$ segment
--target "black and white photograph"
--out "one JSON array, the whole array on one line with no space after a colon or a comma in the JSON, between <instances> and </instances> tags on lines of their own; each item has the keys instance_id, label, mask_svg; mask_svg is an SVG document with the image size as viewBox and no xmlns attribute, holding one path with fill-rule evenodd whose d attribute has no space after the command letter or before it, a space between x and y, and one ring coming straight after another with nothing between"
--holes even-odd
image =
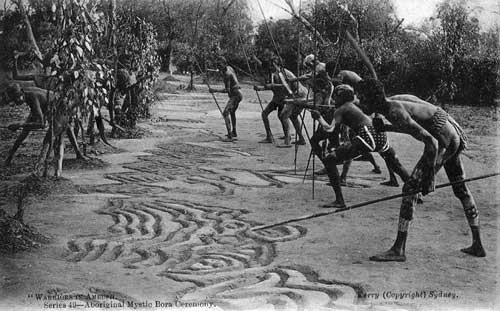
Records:
<instances>
[{"instance_id":1,"label":"black and white photograph","mask_svg":"<svg viewBox=\"0 0 500 311\"><path fill-rule=\"evenodd\" d=\"M223 311L500 311L499 227L500 147L500 3L491 0L0 0L0 311L76 310Z\"/></svg>"}]
</instances>

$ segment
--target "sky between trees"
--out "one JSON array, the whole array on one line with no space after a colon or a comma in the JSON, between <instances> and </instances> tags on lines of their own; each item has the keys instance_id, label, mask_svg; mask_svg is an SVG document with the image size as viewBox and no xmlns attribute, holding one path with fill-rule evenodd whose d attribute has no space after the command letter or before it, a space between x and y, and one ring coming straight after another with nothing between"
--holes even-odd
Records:
<instances>
[{"instance_id":1,"label":"sky between trees","mask_svg":"<svg viewBox=\"0 0 500 311\"><path fill-rule=\"evenodd\" d=\"M432 16L435 11L436 5L442 0L393 0L398 18L405 18L405 25L417 25L426 19ZM500 8L497 0L465 0L472 11L472 15L477 17L483 30L486 30L495 25L499 25L500 15ZM263 8L267 18L272 17L276 19L284 18L288 18L290 15L275 5L287 7L283 0L259 0ZM248 0L252 11L252 18L257 21L261 21L262 17L258 7L257 0ZM293 0L297 8L301 0ZM303 4L308 0L302 0Z\"/></svg>"}]
</instances>

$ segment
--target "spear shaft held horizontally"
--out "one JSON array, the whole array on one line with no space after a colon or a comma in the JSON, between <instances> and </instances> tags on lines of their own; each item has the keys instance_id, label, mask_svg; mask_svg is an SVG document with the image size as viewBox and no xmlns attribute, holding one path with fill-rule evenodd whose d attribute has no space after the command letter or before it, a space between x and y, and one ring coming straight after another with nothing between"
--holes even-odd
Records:
<instances>
[{"instance_id":1,"label":"spear shaft held horizontally","mask_svg":"<svg viewBox=\"0 0 500 311\"><path fill-rule=\"evenodd\" d=\"M287 220L271 224L258 226L251 228L252 231L261 230L287 224L311 219L339 213L351 210L381 202L399 198L404 196L413 195L417 194L421 192L419 189L414 191L408 192L390 196L385 197L356 204L347 207L334 210L335 211L324 212L302 216L303 217L294 218ZM471 178L456 181L442 184L436 186L435 189L438 189L455 185L460 183L464 183L489 178L500 175L500 172L493 173Z\"/></svg>"}]
</instances>

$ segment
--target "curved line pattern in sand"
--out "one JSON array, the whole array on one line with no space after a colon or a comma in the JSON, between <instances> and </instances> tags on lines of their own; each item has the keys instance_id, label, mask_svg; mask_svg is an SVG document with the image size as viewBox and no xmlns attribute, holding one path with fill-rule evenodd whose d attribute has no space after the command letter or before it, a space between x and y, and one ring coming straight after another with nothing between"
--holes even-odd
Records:
<instances>
[{"instance_id":1,"label":"curved line pattern in sand","mask_svg":"<svg viewBox=\"0 0 500 311\"><path fill-rule=\"evenodd\" d=\"M244 309L250 306L260 309L315 310L325 310L336 309L355 304L362 286L318 279L316 273L307 267L283 267L274 265L277 243L298 239L307 232L301 226L284 226L258 231L248 230L259 224L246 221L241 217L248 211L166 198L170 188L156 185L181 180L188 184L206 184L217 188L220 193L232 193L236 187L282 187L287 183L275 177L286 175L290 172L266 172L229 168L217 168L207 165L215 158L229 155L215 148L185 144L168 145L163 144L149 156L140 156L136 162L123 165L134 171L130 172L109 174L105 177L122 183L89 187L84 190L104 193L125 194L128 198L110 200L106 207L96 211L112 220L106 232L92 236L76 237L68 242L66 259L73 262L88 261L119 262L128 269L149 269L161 277L166 277L179 282L189 282L194 284L176 295L185 301L211 301L223 309Z\"/></svg>"}]
</instances>

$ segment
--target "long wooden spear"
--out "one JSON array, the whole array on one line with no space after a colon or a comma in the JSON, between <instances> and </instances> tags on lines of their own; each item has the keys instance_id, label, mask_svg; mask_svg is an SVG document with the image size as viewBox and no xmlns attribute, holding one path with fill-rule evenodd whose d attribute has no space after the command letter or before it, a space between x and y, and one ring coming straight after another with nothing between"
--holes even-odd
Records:
<instances>
[{"instance_id":1,"label":"long wooden spear","mask_svg":"<svg viewBox=\"0 0 500 311\"><path fill-rule=\"evenodd\" d=\"M212 94L211 91L210 93L212 96L217 107L220 112L222 117L224 117L223 112L217 100L217 99L213 92ZM205 72L206 77L205 79L205 83L210 91L211 87L210 86L209 81L208 72ZM197 66L200 72L200 73L204 73L203 72L197 60L195 58L195 63Z\"/></svg>"},{"instance_id":2,"label":"long wooden spear","mask_svg":"<svg viewBox=\"0 0 500 311\"><path fill-rule=\"evenodd\" d=\"M278 226L302 221L325 216L339 213L351 210L381 202L390 200L398 198L405 196L418 194L422 190L417 190L408 192L381 198L360 203L350 206L332 211L306 215L299 217L266 225L257 226L249 229L253 231L266 229ZM484 179L489 178L500 175L500 172L493 173L475 177L437 185L435 188L438 189L455 185L461 183L469 182Z\"/></svg>"}]
</instances>

